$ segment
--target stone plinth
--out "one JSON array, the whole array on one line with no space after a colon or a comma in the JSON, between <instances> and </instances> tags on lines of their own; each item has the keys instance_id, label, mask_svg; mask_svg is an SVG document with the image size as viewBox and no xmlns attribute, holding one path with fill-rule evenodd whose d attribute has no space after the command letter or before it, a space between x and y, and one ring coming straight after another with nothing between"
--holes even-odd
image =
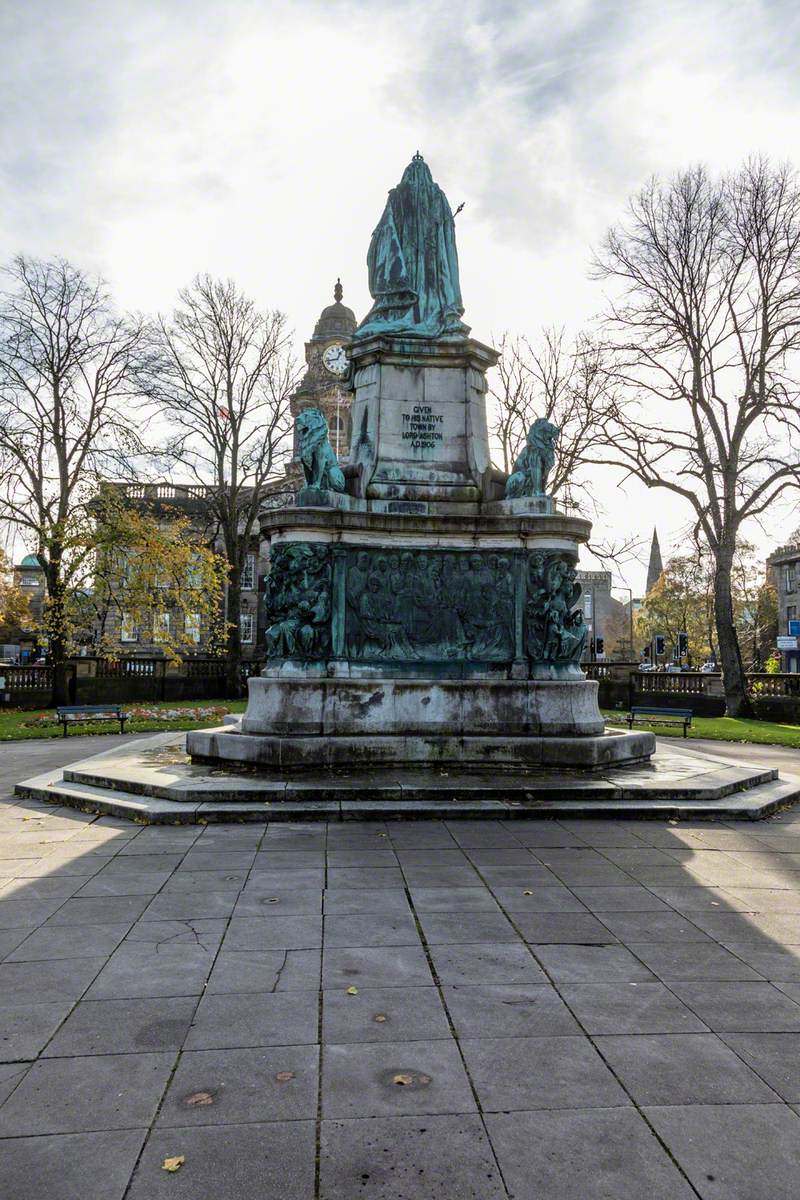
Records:
<instances>
[{"instance_id":1,"label":"stone plinth","mask_svg":"<svg viewBox=\"0 0 800 1200\"><path fill-rule=\"evenodd\" d=\"M356 497L377 500L476 503L487 495L491 469L485 407L486 371L497 362L498 352L468 337L427 338L380 335L355 340L351 349L354 387L350 465L354 477L353 493Z\"/></svg>"},{"instance_id":2,"label":"stone plinth","mask_svg":"<svg viewBox=\"0 0 800 1200\"><path fill-rule=\"evenodd\" d=\"M194 761L232 762L263 769L313 770L322 766L369 769L454 764L460 769L540 767L569 764L572 768L594 770L616 763L646 759L656 747L652 733L606 733L597 702L598 683L585 680L544 681L482 678L463 679L331 678L278 673L249 680L249 704L238 730L192 731L186 741Z\"/></svg>"}]
</instances>

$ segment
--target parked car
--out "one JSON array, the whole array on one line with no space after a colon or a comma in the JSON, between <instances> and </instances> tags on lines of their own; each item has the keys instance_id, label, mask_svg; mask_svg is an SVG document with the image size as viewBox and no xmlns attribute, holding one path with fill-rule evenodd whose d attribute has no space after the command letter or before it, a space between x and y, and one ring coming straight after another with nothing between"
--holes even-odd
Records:
<instances>
[{"instance_id":1,"label":"parked car","mask_svg":"<svg viewBox=\"0 0 800 1200\"><path fill-rule=\"evenodd\" d=\"M672 674L681 673L681 666L678 664L673 662L666 665L665 671Z\"/></svg>"},{"instance_id":2,"label":"parked car","mask_svg":"<svg viewBox=\"0 0 800 1200\"><path fill-rule=\"evenodd\" d=\"M710 661L706 661L700 668L700 673L713 673L718 672L719 668L717 664Z\"/></svg>"}]
</instances>

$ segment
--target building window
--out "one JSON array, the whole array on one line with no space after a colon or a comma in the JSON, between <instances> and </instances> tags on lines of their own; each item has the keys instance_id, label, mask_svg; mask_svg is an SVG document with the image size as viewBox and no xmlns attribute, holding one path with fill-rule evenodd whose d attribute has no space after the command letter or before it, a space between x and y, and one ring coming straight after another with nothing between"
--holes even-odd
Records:
<instances>
[{"instance_id":1,"label":"building window","mask_svg":"<svg viewBox=\"0 0 800 1200\"><path fill-rule=\"evenodd\" d=\"M591 621L592 615L592 593L584 593L583 598L583 610L585 621Z\"/></svg>"},{"instance_id":2,"label":"building window","mask_svg":"<svg viewBox=\"0 0 800 1200\"><path fill-rule=\"evenodd\" d=\"M201 637L201 615L198 613L187 613L185 616L185 632L187 637L195 644L199 644Z\"/></svg>"},{"instance_id":3,"label":"building window","mask_svg":"<svg viewBox=\"0 0 800 1200\"><path fill-rule=\"evenodd\" d=\"M153 640L165 640L170 637L171 623L171 614L167 612L158 612L154 615L153 628Z\"/></svg>"},{"instance_id":4,"label":"building window","mask_svg":"<svg viewBox=\"0 0 800 1200\"><path fill-rule=\"evenodd\" d=\"M255 620L253 613L243 611L240 615L240 629L241 641L243 645L254 643Z\"/></svg>"},{"instance_id":5,"label":"building window","mask_svg":"<svg viewBox=\"0 0 800 1200\"><path fill-rule=\"evenodd\" d=\"M796 619L797 615L797 605L788 605L786 609L786 613L787 625L788 622Z\"/></svg>"},{"instance_id":6,"label":"building window","mask_svg":"<svg viewBox=\"0 0 800 1200\"><path fill-rule=\"evenodd\" d=\"M122 642L136 642L138 638L136 626L131 615L127 613L123 613L121 623L121 632L120 637Z\"/></svg>"},{"instance_id":7,"label":"building window","mask_svg":"<svg viewBox=\"0 0 800 1200\"><path fill-rule=\"evenodd\" d=\"M245 557L244 564L241 576L241 588L244 590L252 590L255 586L255 577L256 557L255 553L248 553Z\"/></svg>"},{"instance_id":8,"label":"building window","mask_svg":"<svg viewBox=\"0 0 800 1200\"><path fill-rule=\"evenodd\" d=\"M784 590L788 593L793 593L796 589L796 564L792 563L784 566Z\"/></svg>"}]
</instances>

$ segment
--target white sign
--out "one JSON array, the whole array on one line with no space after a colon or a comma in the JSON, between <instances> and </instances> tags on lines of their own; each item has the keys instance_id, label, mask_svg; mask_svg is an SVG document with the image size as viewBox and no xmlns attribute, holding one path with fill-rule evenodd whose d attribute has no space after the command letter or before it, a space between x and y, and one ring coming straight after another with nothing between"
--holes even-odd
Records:
<instances>
[{"instance_id":1,"label":"white sign","mask_svg":"<svg viewBox=\"0 0 800 1200\"><path fill-rule=\"evenodd\" d=\"M798 638L795 636L788 636L782 635L777 637L777 648L780 650L796 650L798 647Z\"/></svg>"}]
</instances>

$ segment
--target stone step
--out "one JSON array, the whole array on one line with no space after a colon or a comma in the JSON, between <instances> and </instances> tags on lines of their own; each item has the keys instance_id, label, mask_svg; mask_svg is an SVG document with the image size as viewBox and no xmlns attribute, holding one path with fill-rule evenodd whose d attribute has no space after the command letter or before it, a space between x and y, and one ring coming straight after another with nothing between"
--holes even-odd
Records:
<instances>
[{"instance_id":1,"label":"stone step","mask_svg":"<svg viewBox=\"0 0 800 1200\"><path fill-rule=\"evenodd\" d=\"M127 818L140 823L198 823L228 821L276 821L319 820L476 819L555 818L559 816L596 818L725 819L759 820L800 799L800 778L776 779L717 798L698 791L693 797L677 796L666 789L641 787L635 795L612 789L604 794L587 787L583 797L565 796L558 788L534 789L501 800L487 795L485 789L447 786L435 797L429 785L422 789L407 784L379 797L370 789L355 797L321 800L310 786L304 796L296 792L284 799L265 799L254 790L248 798L221 802L196 798L180 801L68 780L60 773L51 772L17 784L17 794L87 811Z\"/></svg>"}]
</instances>

